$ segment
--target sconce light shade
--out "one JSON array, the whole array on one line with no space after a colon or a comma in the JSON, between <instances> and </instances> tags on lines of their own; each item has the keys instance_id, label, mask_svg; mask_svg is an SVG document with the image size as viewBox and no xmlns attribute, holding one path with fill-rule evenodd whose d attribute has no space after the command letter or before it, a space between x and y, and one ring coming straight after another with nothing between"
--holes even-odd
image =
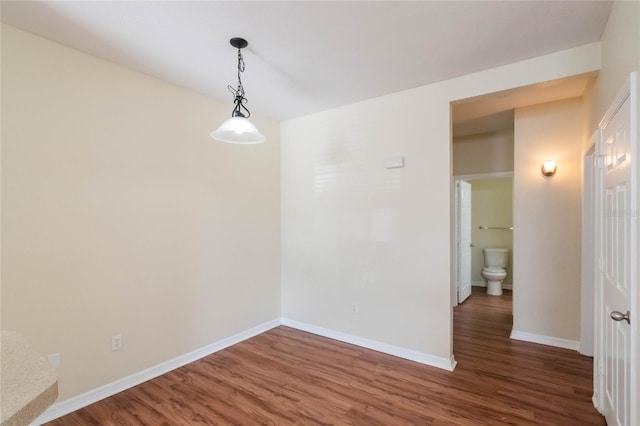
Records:
<instances>
[{"instance_id":1,"label":"sconce light shade","mask_svg":"<svg viewBox=\"0 0 640 426\"><path fill-rule=\"evenodd\" d=\"M542 167L542 173L546 176L552 176L556 173L557 167L557 163L553 160L547 160L543 162Z\"/></svg>"},{"instance_id":2,"label":"sconce light shade","mask_svg":"<svg viewBox=\"0 0 640 426\"><path fill-rule=\"evenodd\" d=\"M232 117L224 121L219 128L211 132L210 136L222 142L237 144L256 144L264 142L267 138L262 134L261 134L253 123L249 119L239 116Z\"/></svg>"}]
</instances>

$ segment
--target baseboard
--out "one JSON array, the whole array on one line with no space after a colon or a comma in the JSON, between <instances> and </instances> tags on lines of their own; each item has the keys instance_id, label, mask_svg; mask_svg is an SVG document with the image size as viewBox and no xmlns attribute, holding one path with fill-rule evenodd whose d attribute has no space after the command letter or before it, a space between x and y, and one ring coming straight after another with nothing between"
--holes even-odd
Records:
<instances>
[{"instance_id":1,"label":"baseboard","mask_svg":"<svg viewBox=\"0 0 640 426\"><path fill-rule=\"evenodd\" d=\"M152 379L209 355L267 331L280 325L284 325L304 331L374 350L427 365L451 371L455 370L456 362L453 356L449 359L403 348L296 321L283 318L270 321L208 345L149 368L68 399L57 403L48 408L43 414L33 421L32 426L41 425Z\"/></svg>"},{"instance_id":2,"label":"baseboard","mask_svg":"<svg viewBox=\"0 0 640 426\"><path fill-rule=\"evenodd\" d=\"M481 287L486 288L486 282L472 282L472 286L475 287ZM503 283L502 286L503 289L512 290L513 290L513 285L508 283Z\"/></svg>"},{"instance_id":3,"label":"baseboard","mask_svg":"<svg viewBox=\"0 0 640 426\"><path fill-rule=\"evenodd\" d=\"M592 402L595 409L602 415L604 415L604 413L600 410L598 398L597 393L594 392L593 396L592 397Z\"/></svg>"},{"instance_id":4,"label":"baseboard","mask_svg":"<svg viewBox=\"0 0 640 426\"><path fill-rule=\"evenodd\" d=\"M40 425L58 418L120 392L140 384L209 355L243 341L276 327L282 323L279 318L259 325L208 345L131 375L55 404L50 407L31 424Z\"/></svg>"},{"instance_id":5,"label":"baseboard","mask_svg":"<svg viewBox=\"0 0 640 426\"><path fill-rule=\"evenodd\" d=\"M512 330L510 338L512 339L535 343L578 351L580 346L578 341L569 340L560 338L530 333L516 330Z\"/></svg>"},{"instance_id":6,"label":"baseboard","mask_svg":"<svg viewBox=\"0 0 640 426\"><path fill-rule=\"evenodd\" d=\"M453 356L449 359L388 344L340 332L285 318L282 318L282 325L325 337L362 347L431 366L451 371L455 370L456 362Z\"/></svg>"}]
</instances>

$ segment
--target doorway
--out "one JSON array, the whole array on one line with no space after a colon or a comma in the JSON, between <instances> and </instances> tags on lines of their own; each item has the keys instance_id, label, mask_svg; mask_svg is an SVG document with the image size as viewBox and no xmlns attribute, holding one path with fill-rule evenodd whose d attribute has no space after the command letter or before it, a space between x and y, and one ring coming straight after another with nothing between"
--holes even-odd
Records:
<instances>
[{"instance_id":1,"label":"doorway","mask_svg":"<svg viewBox=\"0 0 640 426\"><path fill-rule=\"evenodd\" d=\"M471 293L471 287L486 289L487 285L486 279L482 276L482 270L485 266L483 248L502 248L507 249L508 254L507 275L499 286L504 290L513 290L513 234L513 184L512 173L492 173L456 178L456 207L455 220L456 234L455 243L457 270L457 303L462 303Z\"/></svg>"},{"instance_id":2,"label":"doorway","mask_svg":"<svg viewBox=\"0 0 640 426\"><path fill-rule=\"evenodd\" d=\"M477 214L465 219L471 222L470 234L465 241L460 241L460 237L465 237L460 226L462 217L458 208L460 201L459 181L479 184L482 179L507 178L512 179L514 166L514 110L501 111L494 114L467 119L468 115L459 113L459 108L455 107L452 110L452 164L454 184L452 190L452 239L451 273L452 279L452 306L456 306L469 293L470 285L487 285L481 275L482 265L482 248L488 246L478 245L475 240L479 240L480 227L510 227L506 220L487 218L486 211L491 209L484 209L482 223L471 223L478 219L478 207L489 201L484 199L474 207L472 200L470 212L475 208ZM484 230L484 236L500 234L495 230ZM459 287L465 288L460 292Z\"/></svg>"}]
</instances>

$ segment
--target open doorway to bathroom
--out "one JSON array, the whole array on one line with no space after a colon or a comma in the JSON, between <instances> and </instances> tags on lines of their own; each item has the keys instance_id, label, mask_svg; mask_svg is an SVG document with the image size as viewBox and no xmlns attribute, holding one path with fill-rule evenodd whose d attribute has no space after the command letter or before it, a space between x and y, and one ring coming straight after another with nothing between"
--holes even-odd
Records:
<instances>
[{"instance_id":1,"label":"open doorway to bathroom","mask_svg":"<svg viewBox=\"0 0 640 426\"><path fill-rule=\"evenodd\" d=\"M455 184L456 197L455 214L455 225L456 291L457 304L462 303L473 293L484 291L489 295L498 297L507 292L510 297L513 289L513 184L512 173L506 172L460 177L456 177Z\"/></svg>"},{"instance_id":2,"label":"open doorway to bathroom","mask_svg":"<svg viewBox=\"0 0 640 426\"><path fill-rule=\"evenodd\" d=\"M500 286L494 290L488 289L488 293L497 296L501 289L513 290L513 276L512 271L513 259L513 180L511 176L506 177L494 177L470 180L472 197L472 240L475 247L472 248L472 286L487 288L487 278L481 273L484 268L493 266L505 269L506 277L500 282ZM492 252L483 253L484 249L488 250L495 249L496 265L489 265L485 258L492 256ZM498 264L503 261L499 258L500 249L506 249L506 265Z\"/></svg>"}]
</instances>

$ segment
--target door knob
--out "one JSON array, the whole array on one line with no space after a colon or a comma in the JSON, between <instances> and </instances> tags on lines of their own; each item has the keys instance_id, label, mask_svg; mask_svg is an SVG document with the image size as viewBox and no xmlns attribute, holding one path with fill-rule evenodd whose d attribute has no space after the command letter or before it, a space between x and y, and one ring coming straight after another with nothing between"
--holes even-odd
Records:
<instances>
[{"instance_id":1,"label":"door knob","mask_svg":"<svg viewBox=\"0 0 640 426\"><path fill-rule=\"evenodd\" d=\"M475 246L475 244L471 243L470 246L472 248L476 247Z\"/></svg>"},{"instance_id":2,"label":"door knob","mask_svg":"<svg viewBox=\"0 0 640 426\"><path fill-rule=\"evenodd\" d=\"M626 322L630 324L630 312L628 311L624 314L618 311L612 311L610 315L611 319L615 321L621 321L625 320Z\"/></svg>"}]
</instances>

